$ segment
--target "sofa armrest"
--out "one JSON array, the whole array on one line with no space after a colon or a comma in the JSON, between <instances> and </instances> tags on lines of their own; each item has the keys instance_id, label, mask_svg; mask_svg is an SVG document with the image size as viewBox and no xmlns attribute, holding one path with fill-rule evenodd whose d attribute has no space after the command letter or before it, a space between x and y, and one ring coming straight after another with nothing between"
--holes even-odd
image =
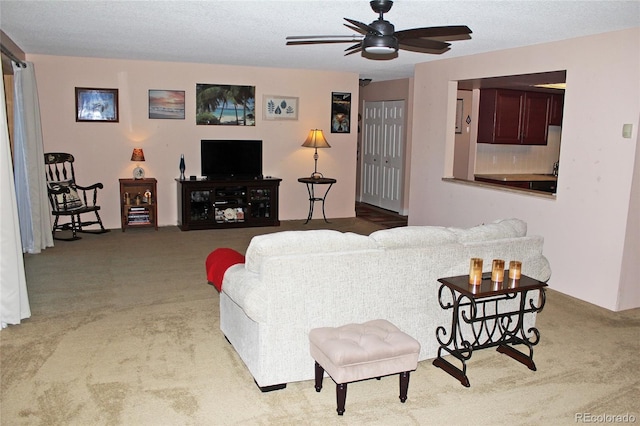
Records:
<instances>
[{"instance_id":1,"label":"sofa armrest","mask_svg":"<svg viewBox=\"0 0 640 426\"><path fill-rule=\"evenodd\" d=\"M228 297L242 309L249 318L256 322L265 322L267 317L268 298L268 294L265 290L265 286L260 282L258 274L248 271L244 264L237 264L230 267L226 272L224 276L222 290Z\"/></svg>"}]
</instances>

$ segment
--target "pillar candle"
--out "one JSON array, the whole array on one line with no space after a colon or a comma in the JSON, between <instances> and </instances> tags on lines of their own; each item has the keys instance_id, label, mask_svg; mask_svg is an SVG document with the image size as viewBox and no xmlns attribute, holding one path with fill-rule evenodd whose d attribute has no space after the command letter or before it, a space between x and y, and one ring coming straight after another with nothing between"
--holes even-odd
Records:
<instances>
[{"instance_id":1,"label":"pillar candle","mask_svg":"<svg viewBox=\"0 0 640 426\"><path fill-rule=\"evenodd\" d=\"M513 288L518 287L521 276L521 261L510 261L509 266L509 288Z\"/></svg>"},{"instance_id":2,"label":"pillar candle","mask_svg":"<svg viewBox=\"0 0 640 426\"><path fill-rule=\"evenodd\" d=\"M522 263L519 261L510 261L509 266L509 278L512 279L520 279L521 275L521 267Z\"/></svg>"},{"instance_id":3,"label":"pillar candle","mask_svg":"<svg viewBox=\"0 0 640 426\"><path fill-rule=\"evenodd\" d=\"M504 269L505 261L500 259L494 259L492 265L492 279L491 277L492 282L499 282L499 283L503 282L504 278Z\"/></svg>"},{"instance_id":4,"label":"pillar candle","mask_svg":"<svg viewBox=\"0 0 640 426\"><path fill-rule=\"evenodd\" d=\"M482 275L483 259L479 258L471 258L470 262L469 277L469 284L476 285L480 285L482 281Z\"/></svg>"}]
</instances>

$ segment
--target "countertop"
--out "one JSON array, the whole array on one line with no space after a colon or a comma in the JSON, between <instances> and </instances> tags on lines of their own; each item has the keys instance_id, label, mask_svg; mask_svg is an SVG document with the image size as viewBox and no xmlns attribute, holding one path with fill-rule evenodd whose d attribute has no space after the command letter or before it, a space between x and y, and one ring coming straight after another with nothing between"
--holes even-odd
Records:
<instances>
[{"instance_id":1,"label":"countertop","mask_svg":"<svg viewBox=\"0 0 640 426\"><path fill-rule=\"evenodd\" d=\"M557 177L552 175L542 174L476 174L475 177L479 178L505 182L516 182L539 181L557 181Z\"/></svg>"}]
</instances>

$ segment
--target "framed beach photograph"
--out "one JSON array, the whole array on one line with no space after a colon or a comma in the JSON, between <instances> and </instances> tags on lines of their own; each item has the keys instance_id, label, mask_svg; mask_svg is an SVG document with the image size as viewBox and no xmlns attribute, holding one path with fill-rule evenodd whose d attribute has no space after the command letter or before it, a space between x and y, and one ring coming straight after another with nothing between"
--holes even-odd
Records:
<instances>
[{"instance_id":1,"label":"framed beach photograph","mask_svg":"<svg viewBox=\"0 0 640 426\"><path fill-rule=\"evenodd\" d=\"M119 122L118 107L118 89L106 89L75 87L76 122Z\"/></svg>"},{"instance_id":2,"label":"framed beach photograph","mask_svg":"<svg viewBox=\"0 0 640 426\"><path fill-rule=\"evenodd\" d=\"M351 100L351 93L339 92L332 92L331 105L331 133L350 133L350 122Z\"/></svg>"},{"instance_id":3,"label":"framed beach photograph","mask_svg":"<svg viewBox=\"0 0 640 426\"><path fill-rule=\"evenodd\" d=\"M175 90L149 90L149 119L185 119L185 91Z\"/></svg>"},{"instance_id":4,"label":"framed beach photograph","mask_svg":"<svg viewBox=\"0 0 640 426\"><path fill-rule=\"evenodd\" d=\"M196 84L196 125L203 125L255 126L255 86L224 85L208 84Z\"/></svg>"},{"instance_id":5,"label":"framed beach photograph","mask_svg":"<svg viewBox=\"0 0 640 426\"><path fill-rule=\"evenodd\" d=\"M298 120L298 106L299 98L297 97L280 96L270 95L263 95L263 119L268 120Z\"/></svg>"}]
</instances>

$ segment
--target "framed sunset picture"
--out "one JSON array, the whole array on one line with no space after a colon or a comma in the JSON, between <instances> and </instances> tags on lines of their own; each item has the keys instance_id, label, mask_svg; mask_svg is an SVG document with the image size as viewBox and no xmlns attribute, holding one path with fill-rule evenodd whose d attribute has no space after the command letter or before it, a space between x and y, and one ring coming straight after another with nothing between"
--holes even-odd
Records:
<instances>
[{"instance_id":1,"label":"framed sunset picture","mask_svg":"<svg viewBox=\"0 0 640 426\"><path fill-rule=\"evenodd\" d=\"M185 119L185 91L175 90L149 90L149 119Z\"/></svg>"}]
</instances>

